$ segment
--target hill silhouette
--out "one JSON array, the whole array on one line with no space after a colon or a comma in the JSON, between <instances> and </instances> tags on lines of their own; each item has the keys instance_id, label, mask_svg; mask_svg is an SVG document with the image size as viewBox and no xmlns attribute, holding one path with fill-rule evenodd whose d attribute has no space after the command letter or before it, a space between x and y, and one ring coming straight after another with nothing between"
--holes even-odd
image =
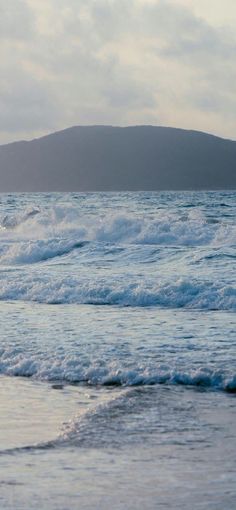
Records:
<instances>
[{"instance_id":1,"label":"hill silhouette","mask_svg":"<svg viewBox=\"0 0 236 510\"><path fill-rule=\"evenodd\" d=\"M206 133L165 127L143 126L120 127L104 126L76 126L30 141L22 141L0 146L0 191L77 191L140 190L223 189L236 188L236 142L220 138Z\"/></svg>"}]
</instances>

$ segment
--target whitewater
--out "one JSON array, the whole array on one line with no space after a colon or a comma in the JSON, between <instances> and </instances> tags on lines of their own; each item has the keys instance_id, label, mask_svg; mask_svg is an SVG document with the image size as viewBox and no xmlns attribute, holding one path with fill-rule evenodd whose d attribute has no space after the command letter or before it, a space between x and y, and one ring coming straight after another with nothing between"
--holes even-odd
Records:
<instances>
[{"instance_id":1,"label":"whitewater","mask_svg":"<svg viewBox=\"0 0 236 510\"><path fill-rule=\"evenodd\" d=\"M0 507L6 509L110 509L172 509L233 510L236 506L236 434L235 430L236 406L236 192L232 191L206 192L69 193L2 194L0 198L0 309L1 313L0 356L1 421L0 428Z\"/></svg>"}]
</instances>

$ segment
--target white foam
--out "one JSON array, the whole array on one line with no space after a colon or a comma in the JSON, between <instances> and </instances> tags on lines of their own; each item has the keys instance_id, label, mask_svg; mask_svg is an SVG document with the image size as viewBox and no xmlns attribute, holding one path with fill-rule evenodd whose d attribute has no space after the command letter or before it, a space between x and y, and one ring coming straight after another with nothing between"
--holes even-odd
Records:
<instances>
[{"instance_id":1,"label":"white foam","mask_svg":"<svg viewBox=\"0 0 236 510\"><path fill-rule=\"evenodd\" d=\"M214 388L227 391L236 391L236 374L225 370L209 368L205 366L194 368L181 368L157 364L155 367L149 367L144 364L127 368L123 366L119 366L118 362L103 363L103 366L95 362L84 364L79 358L67 356L63 357L50 356L44 357L36 354L29 356L9 349L2 352L0 358L0 373L6 375L11 376L32 377L44 381L65 381L69 383L76 383L85 382L91 385L116 385L126 387L140 385L172 384L191 386L202 386L208 388Z\"/></svg>"},{"instance_id":2,"label":"white foam","mask_svg":"<svg viewBox=\"0 0 236 510\"><path fill-rule=\"evenodd\" d=\"M157 211L155 215L132 215L128 212L121 214L113 214L96 216L79 212L77 208L71 207L54 206L45 210L26 211L15 216L5 217L0 221L2 227L1 238L22 241L37 239L70 238L81 240L117 243L127 243L171 245L192 246L211 244L215 245L230 244L236 244L236 227L231 224L226 225L221 222L210 222L200 211L186 215Z\"/></svg>"},{"instance_id":3,"label":"white foam","mask_svg":"<svg viewBox=\"0 0 236 510\"><path fill-rule=\"evenodd\" d=\"M56 257L68 254L74 249L82 246L82 242L77 242L73 239L57 239L40 240L34 241L22 242L14 243L4 248L0 260L2 265L31 264L40 262Z\"/></svg>"},{"instance_id":4,"label":"white foam","mask_svg":"<svg viewBox=\"0 0 236 510\"><path fill-rule=\"evenodd\" d=\"M125 276L116 278L93 278L89 279L70 276L43 274L39 270L32 274L10 273L2 278L0 290L0 300L20 300L51 304L82 304L130 306L134 307L157 306L169 308L181 308L211 310L236 310L236 285L217 281L213 282L207 280L201 281L195 279L179 278L169 281L162 280L158 281L140 279L140 281L129 279Z\"/></svg>"}]
</instances>

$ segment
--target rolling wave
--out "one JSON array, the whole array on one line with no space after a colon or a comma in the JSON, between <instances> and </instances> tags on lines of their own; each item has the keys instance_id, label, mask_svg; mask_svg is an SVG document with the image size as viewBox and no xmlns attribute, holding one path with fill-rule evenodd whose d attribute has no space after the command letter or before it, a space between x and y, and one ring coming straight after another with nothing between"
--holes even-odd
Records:
<instances>
[{"instance_id":1,"label":"rolling wave","mask_svg":"<svg viewBox=\"0 0 236 510\"><path fill-rule=\"evenodd\" d=\"M156 211L154 215L132 215L128 212L121 214L108 213L110 215L98 214L81 214L76 208L55 206L45 210L34 209L13 215L4 216L0 221L1 227L1 240L22 241L37 239L51 240L55 238L94 241L116 244L123 243L180 246L231 245L236 246L236 226L232 223L225 223L222 218L209 218L200 211L186 215L176 212Z\"/></svg>"},{"instance_id":2,"label":"rolling wave","mask_svg":"<svg viewBox=\"0 0 236 510\"><path fill-rule=\"evenodd\" d=\"M59 239L55 239L43 240L16 243L6 246L2 251L0 258L0 263L3 265L16 265L33 264L46 261L55 258L70 254L73 251L84 247L87 241L80 241Z\"/></svg>"},{"instance_id":3,"label":"rolling wave","mask_svg":"<svg viewBox=\"0 0 236 510\"><path fill-rule=\"evenodd\" d=\"M145 364L139 365L134 362L132 367L119 366L113 362L100 364L93 363L85 365L78 357L65 356L64 358L54 357L41 358L37 354L28 356L23 353L18 353L13 350L2 351L0 355L0 373L12 377L24 377L38 379L42 381L59 381L65 383L85 383L92 386L111 386L124 387L154 385L180 385L198 387L221 390L233 393L236 393L236 373L228 370L212 368L203 365L195 367L175 367L157 364L151 367Z\"/></svg>"},{"instance_id":4,"label":"rolling wave","mask_svg":"<svg viewBox=\"0 0 236 510\"><path fill-rule=\"evenodd\" d=\"M129 282L128 277L106 278L92 278L88 279L71 276L53 276L49 274L43 274L39 272L31 275L11 273L4 274L1 279L0 300L10 301L19 300L56 305L65 304L75 304L98 305L129 307L161 307L175 309L182 308L200 310L221 310L236 311L236 288L234 284L216 281L179 278L170 281L138 280L131 277Z\"/></svg>"}]
</instances>

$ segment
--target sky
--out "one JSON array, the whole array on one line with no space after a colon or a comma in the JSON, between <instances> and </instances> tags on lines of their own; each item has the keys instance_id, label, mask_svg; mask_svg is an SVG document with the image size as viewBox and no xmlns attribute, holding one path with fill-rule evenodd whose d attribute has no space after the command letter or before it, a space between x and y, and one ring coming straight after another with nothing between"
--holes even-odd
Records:
<instances>
[{"instance_id":1,"label":"sky","mask_svg":"<svg viewBox=\"0 0 236 510\"><path fill-rule=\"evenodd\" d=\"M74 125L108 124L121 126L139 124L163 125L204 131L236 140L236 0L9 0L0 0L0 144L22 139L32 139Z\"/></svg>"}]
</instances>

